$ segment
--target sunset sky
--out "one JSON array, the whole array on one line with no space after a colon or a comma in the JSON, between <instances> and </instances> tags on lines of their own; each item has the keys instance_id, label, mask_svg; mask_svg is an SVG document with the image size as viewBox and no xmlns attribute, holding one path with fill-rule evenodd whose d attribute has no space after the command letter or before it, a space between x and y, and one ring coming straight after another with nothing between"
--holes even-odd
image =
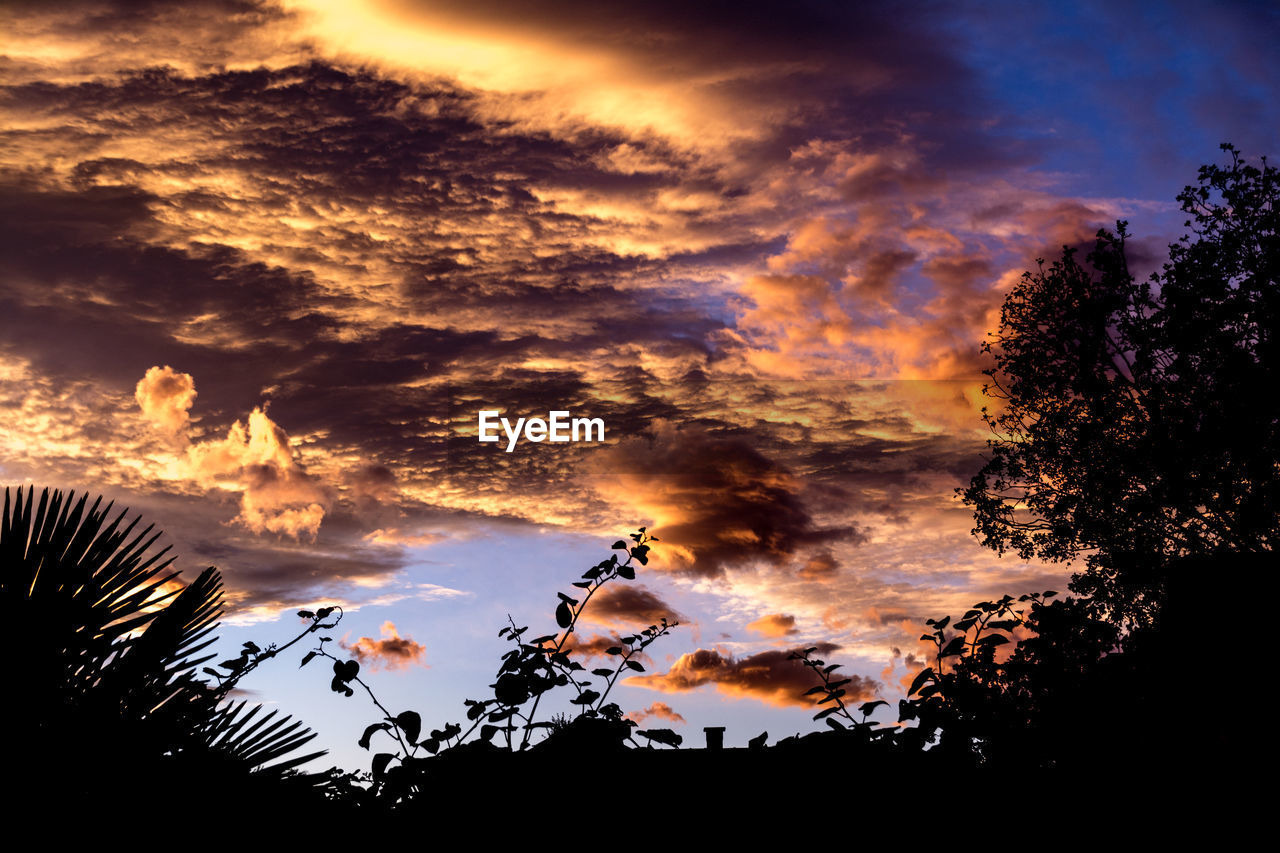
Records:
<instances>
[{"instance_id":1,"label":"sunset sky","mask_svg":"<svg viewBox=\"0 0 1280 853\"><path fill-rule=\"evenodd\" d=\"M1279 153L1280 10L1273 3L632 3L375 0L5 3L0 9L0 408L0 472L5 482L100 493L162 527L187 577L216 564L228 584L222 648L290 639L299 607L340 603L348 613L333 637L363 660L385 705L419 711L431 727L463 717L463 698L484 698L497 667L506 617L551 634L557 594L641 524L660 538L653 561L591 610L583 644L668 617L682 623L614 695L622 707L701 746L703 725L725 725L728 745L810 731L809 672L786 658L792 648L817 645L855 677L850 693L895 701L918 666L922 623L993 595L1065 588L1071 568L997 557L971 537L972 516L953 494L982 465L982 339L997 327L1002 296L1023 271L1125 218L1136 272L1151 271L1183 228L1174 197L1229 140L1249 158ZM271 662L244 682L247 696L303 718L340 765L368 766L355 738L378 714L365 698L333 695L323 669L296 669L301 653ZM521 418L559 409L605 420L606 443L499 445L476 441L480 409Z\"/></svg>"}]
</instances>

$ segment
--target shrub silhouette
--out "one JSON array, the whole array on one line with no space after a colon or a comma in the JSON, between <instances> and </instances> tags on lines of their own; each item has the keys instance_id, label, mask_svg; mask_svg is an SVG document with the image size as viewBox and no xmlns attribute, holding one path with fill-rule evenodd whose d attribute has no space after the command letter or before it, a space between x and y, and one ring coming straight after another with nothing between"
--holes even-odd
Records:
<instances>
[{"instance_id":1,"label":"shrub silhouette","mask_svg":"<svg viewBox=\"0 0 1280 853\"><path fill-rule=\"evenodd\" d=\"M223 590L218 570L208 567L191 583L181 587L166 549L151 551L160 534L152 525L138 531L139 517L126 522L127 509L110 519L112 504L47 489L34 501L34 488L6 489L0 528L0 604L15 635L29 641L6 661L5 681L13 692L3 704L5 731L11 733L12 765L29 784L19 793L39 806L76 801L82 811L111 810L173 793L222 801L234 795L247 805L254 790L269 791L277 806L307 801L312 780L290 770L325 753L297 754L298 749L316 736L297 722L242 703L223 703L227 691L198 680L195 669L210 656L196 657L213 643Z\"/></svg>"},{"instance_id":2,"label":"shrub silhouette","mask_svg":"<svg viewBox=\"0 0 1280 853\"><path fill-rule=\"evenodd\" d=\"M659 540L642 527L627 540L619 540L611 547L626 554L623 560L616 553L588 569L573 585L580 599L560 591L553 615L558 630L528 640L529 626L518 626L512 618L498 633L514 646L502 656L489 698L465 700L466 722L452 722L424 733L421 715L411 709L392 714L361 677L359 661L338 658L327 649L328 636L302 658L301 667L320 657L332 661L331 690L347 697L355 695L354 684L362 688L381 713L382 719L366 727L357 745L372 750L374 738L391 742L393 751L376 752L371 761L372 787L359 799L387 806L413 799L426 791L438 797L450 776L456 785L459 771L471 779L488 772L495 755L533 753L556 756L607 755L639 744L631 737L634 724L624 719L622 709L607 698L625 673L645 671L636 656L678 624L666 620L619 639L619 644L605 651L616 663L589 671L571 656L571 638L592 597L608 583L635 579L635 564L647 565L651 544ZM543 698L557 688L574 693L569 703L578 709L574 717L558 714L547 720L537 718ZM651 744L679 745L680 737L667 729L635 732ZM298 615L315 619L327 617L330 607L316 614L304 611ZM535 743L534 733L541 731L547 736Z\"/></svg>"}]
</instances>

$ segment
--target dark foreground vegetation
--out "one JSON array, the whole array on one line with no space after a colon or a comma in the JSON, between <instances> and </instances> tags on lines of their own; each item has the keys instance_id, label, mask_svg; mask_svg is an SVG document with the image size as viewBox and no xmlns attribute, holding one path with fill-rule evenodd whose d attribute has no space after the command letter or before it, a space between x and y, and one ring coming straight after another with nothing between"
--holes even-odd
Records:
<instances>
[{"instance_id":1,"label":"dark foreground vegetation","mask_svg":"<svg viewBox=\"0 0 1280 853\"><path fill-rule=\"evenodd\" d=\"M589 671L569 654L575 625L601 586L630 581L659 541L642 527L559 594L545 631L511 622L500 630L512 646L498 663L491 694L465 702L458 719L433 728L412 710L384 707L354 661L331 653L325 633L342 617L338 607L300 612L306 628L278 646L246 643L239 657L215 663L206 654L220 610L221 581L213 568L180 586L150 527L75 495L7 488L0 532L0 601L19 649L6 657L4 718L19 815L55 805L85 817L147 816L156 803L182 800L232 823L256 817L328 826L475 819L474 826L557 833L613 827L642 802L694 808L711 817L750 808L756 821L799 812L824 798L848 803L899 792L940 813L988 808L1029 792L1123 803L1132 812L1183 795L1201 805L1226 802L1260 751L1268 701L1258 698L1261 615L1276 564L1279 405L1275 332L1280 326L1277 171L1248 165L1229 147L1230 164L1206 167L1180 198L1191 232L1151 281L1138 282L1127 272L1125 227L1101 233L1084 266L1068 248L1059 261L1028 274L1006 301L1000 330L985 347L993 355L990 458L961 495L974 509L978 537L997 550L1050 560L1081 559L1068 597L1049 591L1004 596L923 626L936 654L899 705L893 726L870 721L881 701L849 706L838 664L800 652L795 663L813 670L814 733L745 749L690 749L669 729L638 729L609 698L620 677L643 670L638 654L673 627L664 622L622 639L607 655L612 664ZM358 740L371 754L368 774L300 774L313 735L295 721L227 700L238 681L291 648L289 659L324 672L337 701L370 701L370 724ZM553 693L567 696L577 715L548 717L543 699Z\"/></svg>"}]
</instances>

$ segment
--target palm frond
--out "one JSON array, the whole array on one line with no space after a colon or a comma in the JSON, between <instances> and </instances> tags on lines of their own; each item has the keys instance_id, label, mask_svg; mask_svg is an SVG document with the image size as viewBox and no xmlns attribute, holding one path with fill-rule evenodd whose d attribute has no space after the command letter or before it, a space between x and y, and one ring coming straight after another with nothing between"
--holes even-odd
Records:
<instances>
[{"instance_id":1,"label":"palm frond","mask_svg":"<svg viewBox=\"0 0 1280 853\"><path fill-rule=\"evenodd\" d=\"M325 753L292 754L317 736L298 721L242 703L219 707L224 692L196 678L197 667L213 655L199 655L217 640L213 633L221 616L222 580L218 570L209 566L191 584L179 586L168 547L151 553L161 533L123 510L112 517L113 504L45 489L36 501L34 488L18 487L13 493L6 487L0 526L0 603L20 637L40 638L12 664L8 680L23 687L23 701L2 704L7 730L26 736L18 756L34 770L73 762L128 761L139 764L121 777L145 778L143 767L175 762L189 772L242 773L257 769L274 778Z\"/></svg>"}]
</instances>

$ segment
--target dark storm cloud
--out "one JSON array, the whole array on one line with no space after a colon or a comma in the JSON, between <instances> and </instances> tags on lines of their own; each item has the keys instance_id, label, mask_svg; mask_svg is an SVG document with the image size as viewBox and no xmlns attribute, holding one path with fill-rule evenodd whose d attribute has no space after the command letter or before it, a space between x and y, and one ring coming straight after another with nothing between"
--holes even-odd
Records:
<instances>
[{"instance_id":1,"label":"dark storm cloud","mask_svg":"<svg viewBox=\"0 0 1280 853\"><path fill-rule=\"evenodd\" d=\"M626 486L637 494L650 513L663 519L661 533L663 542L675 548L676 557L665 565L697 575L718 576L727 568L761 560L779 567L790 564L802 549L838 541L857 541L858 531L852 526L821 528L802 498L802 483L790 470L766 457L745 441L692 430L685 432L667 431L642 450L640 445L627 449L629 455L642 454L646 466L625 476Z\"/></svg>"}]
</instances>

